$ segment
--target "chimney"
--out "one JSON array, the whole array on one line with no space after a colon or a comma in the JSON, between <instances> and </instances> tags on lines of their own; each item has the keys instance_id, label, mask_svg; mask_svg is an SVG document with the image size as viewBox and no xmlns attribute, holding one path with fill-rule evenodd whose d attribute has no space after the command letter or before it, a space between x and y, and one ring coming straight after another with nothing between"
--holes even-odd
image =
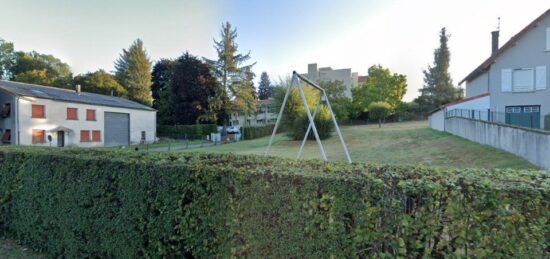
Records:
<instances>
[{"instance_id":1,"label":"chimney","mask_svg":"<svg viewBox=\"0 0 550 259\"><path fill-rule=\"evenodd\" d=\"M497 51L499 48L499 32L498 30L496 31L491 32L492 38L492 50L491 55L494 55Z\"/></svg>"},{"instance_id":2,"label":"chimney","mask_svg":"<svg viewBox=\"0 0 550 259\"><path fill-rule=\"evenodd\" d=\"M81 94L81 85L77 84L75 88L75 92L79 95Z\"/></svg>"}]
</instances>

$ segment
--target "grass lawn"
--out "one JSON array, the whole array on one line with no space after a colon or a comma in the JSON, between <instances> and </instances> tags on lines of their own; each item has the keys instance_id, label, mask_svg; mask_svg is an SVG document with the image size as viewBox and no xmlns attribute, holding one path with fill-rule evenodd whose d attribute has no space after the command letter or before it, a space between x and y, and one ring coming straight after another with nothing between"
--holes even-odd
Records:
<instances>
[{"instance_id":1,"label":"grass lawn","mask_svg":"<svg viewBox=\"0 0 550 259\"><path fill-rule=\"evenodd\" d=\"M46 258L42 256L41 256L36 253L29 250L18 245L14 242L10 240L0 238L0 258L19 259L37 259Z\"/></svg>"},{"instance_id":2,"label":"grass lawn","mask_svg":"<svg viewBox=\"0 0 550 259\"><path fill-rule=\"evenodd\" d=\"M525 160L489 146L478 144L444 132L439 132L429 128L426 121L395 123L384 124L381 129L376 125L346 126L341 128L353 161L362 161L386 164L418 164L462 168L537 168ZM270 137L265 137L259 139L192 150L192 152L229 152L239 154L254 154L263 155ZM300 141L292 141L282 134L278 134L274 142L270 155L291 158L295 158L300 145ZM345 161L345 157L336 134L323 142L329 161ZM315 141L308 141L304 150L304 158L309 159L321 158Z\"/></svg>"}]
</instances>

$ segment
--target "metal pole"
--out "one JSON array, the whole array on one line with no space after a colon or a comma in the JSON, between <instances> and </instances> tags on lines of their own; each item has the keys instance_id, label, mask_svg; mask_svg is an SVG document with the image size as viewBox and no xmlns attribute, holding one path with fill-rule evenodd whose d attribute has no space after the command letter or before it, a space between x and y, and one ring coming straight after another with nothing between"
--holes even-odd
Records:
<instances>
[{"instance_id":1,"label":"metal pole","mask_svg":"<svg viewBox=\"0 0 550 259\"><path fill-rule=\"evenodd\" d=\"M269 154L272 143L281 120L284 109L285 106L287 101L291 86L296 78L294 76L291 81L286 90L286 91L281 108L278 115L274 128L267 147L264 154L266 156L270 155Z\"/></svg>"},{"instance_id":2,"label":"metal pole","mask_svg":"<svg viewBox=\"0 0 550 259\"><path fill-rule=\"evenodd\" d=\"M338 133L341 144L344 151L347 159L349 163L352 163L352 161L346 145L339 127L329 101L328 96L327 96L325 91L323 90L322 92L326 100L325 100L330 111L332 119L334 123L337 133Z\"/></svg>"},{"instance_id":3,"label":"metal pole","mask_svg":"<svg viewBox=\"0 0 550 259\"><path fill-rule=\"evenodd\" d=\"M301 98L304 104L305 110L311 125L312 125L313 131L320 150L322 158L326 161L327 159L324 148L321 142L315 125L311 113L307 104L307 100L304 93L299 80L296 72L294 72L294 77L296 78L297 86L298 87Z\"/></svg>"},{"instance_id":4,"label":"metal pole","mask_svg":"<svg viewBox=\"0 0 550 259\"><path fill-rule=\"evenodd\" d=\"M307 129L303 140L300 147L299 151L297 155L297 159L300 159L302 155L303 151L303 149L307 140L307 136L308 138L312 125L311 127L311 123L310 122ZM318 111L318 109L322 101L322 96L320 96L317 104L313 114L313 118L315 118Z\"/></svg>"}]
</instances>

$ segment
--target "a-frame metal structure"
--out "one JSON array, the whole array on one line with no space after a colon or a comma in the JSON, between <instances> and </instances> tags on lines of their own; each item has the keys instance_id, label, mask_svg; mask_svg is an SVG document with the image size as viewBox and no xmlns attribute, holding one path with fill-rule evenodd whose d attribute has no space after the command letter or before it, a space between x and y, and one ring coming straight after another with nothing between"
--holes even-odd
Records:
<instances>
[{"instance_id":1,"label":"a-frame metal structure","mask_svg":"<svg viewBox=\"0 0 550 259\"><path fill-rule=\"evenodd\" d=\"M270 151L271 146L282 117L284 108L286 104L291 87L297 87L305 108L305 110L309 120L309 125L297 155L297 159L300 159L302 155L304 146L307 140L307 137L312 129L321 153L322 159L326 161L327 157L323 146L319 137L317 129L314 122L314 119L318 111L320 105L325 102L329 110L337 133L348 162L351 163L352 161L346 145L332 109L327 95L324 89L301 75L294 71L291 82L287 87L283 102L278 115L277 120L267 147L265 151L265 156L268 156ZM301 85L301 80L321 92L318 102L312 115L309 109L305 95Z\"/></svg>"}]
</instances>

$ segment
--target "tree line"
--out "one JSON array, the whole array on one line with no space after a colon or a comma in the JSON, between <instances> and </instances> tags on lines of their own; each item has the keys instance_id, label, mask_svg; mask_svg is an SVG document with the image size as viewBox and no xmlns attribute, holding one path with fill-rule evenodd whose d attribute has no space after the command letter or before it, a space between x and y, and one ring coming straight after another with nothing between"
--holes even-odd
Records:
<instances>
[{"instance_id":1,"label":"tree line","mask_svg":"<svg viewBox=\"0 0 550 259\"><path fill-rule=\"evenodd\" d=\"M222 25L219 40L214 39L214 45L217 55L216 59L202 58L187 52L174 59L162 58L153 64L145 49L143 41L139 39L135 40L128 49L124 49L114 63L116 70L110 73L102 69L74 76L68 64L53 56L36 52L15 51L13 43L0 39L0 79L10 80L71 89L78 83L82 86L83 91L123 97L151 106L158 110L158 123L163 124L184 124L207 123L227 124L232 113L255 114L257 101L270 98L281 99L289 79L273 84L265 71L261 75L257 90L254 84L255 74L252 69L256 63L251 61L250 52L240 53L236 42L237 29L227 22ZM405 75L394 73L380 65L373 65L368 70L368 78L361 84L352 89L352 98L345 95L345 87L340 81L326 82L317 82L326 90L333 109L338 120L365 119L369 118L379 120L394 114L424 113L443 104L462 98L462 90L454 86L449 73L450 53L448 46L449 36L444 27L440 33L440 46L435 50L433 63L424 72L424 87L420 90L421 95L412 102L406 103L402 101L407 89L407 80ZM296 118L301 111L290 106L299 104L298 98L291 93L289 104L289 112L285 112L285 117ZM314 91L308 91L312 96Z\"/></svg>"}]
</instances>

